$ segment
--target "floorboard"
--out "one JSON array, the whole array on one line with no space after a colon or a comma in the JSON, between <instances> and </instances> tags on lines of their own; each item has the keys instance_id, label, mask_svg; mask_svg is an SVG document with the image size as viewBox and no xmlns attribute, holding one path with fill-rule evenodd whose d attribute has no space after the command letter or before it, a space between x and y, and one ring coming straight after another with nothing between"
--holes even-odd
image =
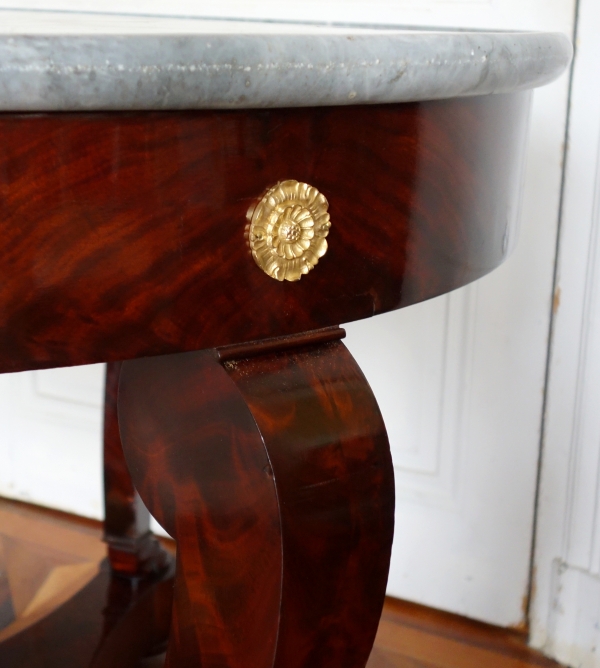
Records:
<instances>
[{"instance_id":1,"label":"floorboard","mask_svg":"<svg viewBox=\"0 0 600 668\"><path fill-rule=\"evenodd\" d=\"M105 554L100 523L0 498L0 639L60 605L94 576ZM501 629L412 603L387 599L374 648L367 668L556 668L560 665L527 647L525 634L520 631ZM143 662L138 668L162 668L163 657L154 657Z\"/></svg>"}]
</instances>

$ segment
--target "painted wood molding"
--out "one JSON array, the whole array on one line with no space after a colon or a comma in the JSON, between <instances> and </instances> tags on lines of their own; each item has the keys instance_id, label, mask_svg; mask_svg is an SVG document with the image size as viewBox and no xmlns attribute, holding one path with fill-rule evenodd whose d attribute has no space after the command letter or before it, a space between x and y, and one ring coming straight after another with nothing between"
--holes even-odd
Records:
<instances>
[{"instance_id":1,"label":"painted wood molding","mask_svg":"<svg viewBox=\"0 0 600 668\"><path fill-rule=\"evenodd\" d=\"M531 611L532 644L568 666L600 667L600 531L600 413L597 408L600 398L600 90L597 85L597 73L600 66L600 45L596 38L600 25L600 7L595 0L582 0L580 5L578 47L574 68L562 226L559 245L545 435L542 453L542 472L536 541L534 594Z\"/></svg>"}]
</instances>

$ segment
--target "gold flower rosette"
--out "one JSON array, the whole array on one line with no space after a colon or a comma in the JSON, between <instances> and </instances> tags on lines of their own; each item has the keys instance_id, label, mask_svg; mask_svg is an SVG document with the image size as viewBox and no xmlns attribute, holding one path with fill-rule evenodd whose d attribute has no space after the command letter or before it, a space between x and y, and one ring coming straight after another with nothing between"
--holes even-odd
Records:
<instances>
[{"instance_id":1,"label":"gold flower rosette","mask_svg":"<svg viewBox=\"0 0 600 668\"><path fill-rule=\"evenodd\" d=\"M327 199L315 188L308 184L290 180L279 183L269 189L257 205L248 212L250 223L248 235L249 244L255 261L261 269L270 276L278 280L296 281L309 272L326 252L328 248L326 238L331 226Z\"/></svg>"}]
</instances>

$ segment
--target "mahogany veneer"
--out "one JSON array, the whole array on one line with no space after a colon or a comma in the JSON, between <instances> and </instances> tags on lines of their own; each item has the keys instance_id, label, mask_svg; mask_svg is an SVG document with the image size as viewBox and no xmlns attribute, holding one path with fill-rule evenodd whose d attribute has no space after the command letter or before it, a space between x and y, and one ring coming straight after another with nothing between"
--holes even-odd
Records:
<instances>
[{"instance_id":1,"label":"mahogany veneer","mask_svg":"<svg viewBox=\"0 0 600 668\"><path fill-rule=\"evenodd\" d=\"M522 93L409 104L295 109L102 114L0 115L0 236L4 242L0 273L0 371L74 365L207 348L331 326L405 306L455 289L489 272L504 259L513 241L529 95ZM289 178L309 183L324 193L329 202L332 224L328 252L316 269L298 283L276 282L257 269L245 241L246 212L267 187Z\"/></svg>"},{"instance_id":2,"label":"mahogany veneer","mask_svg":"<svg viewBox=\"0 0 600 668\"><path fill-rule=\"evenodd\" d=\"M118 386L121 368L121 362L107 363L105 391L104 444L104 490L105 506L104 539L108 546L108 554L111 567L114 573L132 578L151 577L167 570L171 561L150 530L150 514L140 498L134 486L124 457L119 430L117 407Z\"/></svg>"},{"instance_id":3,"label":"mahogany veneer","mask_svg":"<svg viewBox=\"0 0 600 668\"><path fill-rule=\"evenodd\" d=\"M166 662L169 668L365 668L383 605L393 532L393 471L384 425L368 384L343 344L337 325L428 299L473 281L501 263L513 246L529 92L406 104L270 110L0 115L0 372L109 361L105 432L107 521L105 527L111 570L93 581L95 602L78 622L90 620L92 632L58 642L51 637L84 603L74 599L41 623L49 649L37 667L73 642L81 668L124 665L163 643L169 619L171 628ZM295 283L273 281L254 264L245 238L247 212L268 187L289 178L311 184L328 198L332 224L328 251L314 270ZM149 532L149 517L139 496L179 543L173 591L171 563ZM107 590L117 594L103 633L96 604ZM1 652L28 652L32 646L24 633L0 644Z\"/></svg>"},{"instance_id":4,"label":"mahogany veneer","mask_svg":"<svg viewBox=\"0 0 600 668\"><path fill-rule=\"evenodd\" d=\"M364 667L372 647L384 600L393 534L394 492L391 458L382 418L366 380L343 344L336 342L302 346L301 339L295 352L273 351L220 363L212 351L136 360L124 364L120 385L119 410L124 449L137 487L150 509L176 540L179 548L174 595L174 613L166 666L195 665L228 668Z\"/></svg>"},{"instance_id":5,"label":"mahogany veneer","mask_svg":"<svg viewBox=\"0 0 600 668\"><path fill-rule=\"evenodd\" d=\"M418 605L387 598L375 643L367 668L472 668L482 666L486 668L560 668L557 663L545 658L527 645L526 633L501 629ZM96 522L15 502L0 499L0 556L4 547L5 564L9 573L9 584L20 600L26 595L26 600L40 592L39 570L26 572L26 578L19 578L14 565L16 561L41 564L52 579L57 570L67 573L80 567L79 560L83 559L92 566L102 561L101 526ZM163 668L164 657L156 656L142 661L138 668Z\"/></svg>"}]
</instances>

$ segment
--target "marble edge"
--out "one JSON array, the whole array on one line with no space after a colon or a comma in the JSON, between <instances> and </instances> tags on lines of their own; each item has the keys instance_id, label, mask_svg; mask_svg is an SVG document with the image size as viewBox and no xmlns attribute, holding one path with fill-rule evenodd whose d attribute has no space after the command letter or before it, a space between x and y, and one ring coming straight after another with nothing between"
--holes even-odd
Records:
<instances>
[{"instance_id":1,"label":"marble edge","mask_svg":"<svg viewBox=\"0 0 600 668\"><path fill-rule=\"evenodd\" d=\"M84 111L218 109L263 108L406 102L519 91L545 85L558 77L568 67L573 53L570 41L561 33L413 32L360 35L236 34L152 35L0 35L0 111Z\"/></svg>"}]
</instances>

